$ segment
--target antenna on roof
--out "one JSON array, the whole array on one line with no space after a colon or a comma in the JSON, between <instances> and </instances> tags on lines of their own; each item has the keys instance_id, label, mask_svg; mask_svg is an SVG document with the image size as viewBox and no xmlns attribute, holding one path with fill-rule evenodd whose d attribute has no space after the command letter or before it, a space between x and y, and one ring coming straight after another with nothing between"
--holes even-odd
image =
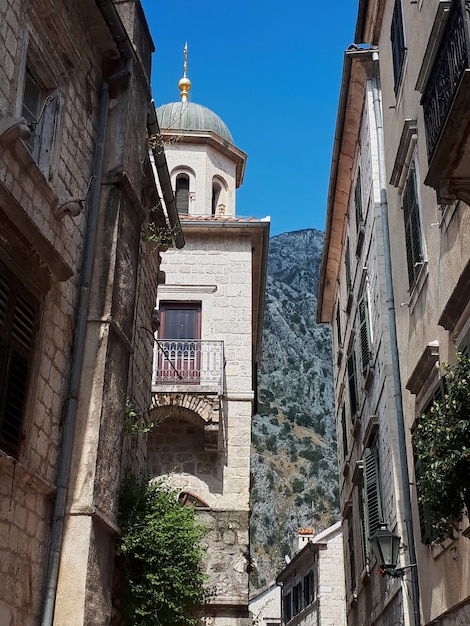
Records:
<instances>
[{"instance_id":1,"label":"antenna on roof","mask_svg":"<svg viewBox=\"0 0 470 626\"><path fill-rule=\"evenodd\" d=\"M179 80L178 85L180 91L180 95L182 102L187 102L190 89L191 89L191 81L187 77L187 54L188 46L186 41L183 52L184 56L183 73L183 77Z\"/></svg>"}]
</instances>

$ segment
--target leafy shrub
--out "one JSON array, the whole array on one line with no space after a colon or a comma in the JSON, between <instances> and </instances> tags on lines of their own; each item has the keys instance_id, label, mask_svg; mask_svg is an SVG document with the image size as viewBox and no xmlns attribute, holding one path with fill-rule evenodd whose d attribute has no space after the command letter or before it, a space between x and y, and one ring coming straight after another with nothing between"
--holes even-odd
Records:
<instances>
[{"instance_id":1,"label":"leafy shrub","mask_svg":"<svg viewBox=\"0 0 470 626\"><path fill-rule=\"evenodd\" d=\"M198 615L204 599L204 588L206 577L201 568L203 555L200 544L205 529L197 522L194 509L180 504L177 498L177 493L166 487L162 482L152 483L129 474L124 479L120 497L119 520L121 531L118 562L123 578L122 610L126 625L151 626L162 624L178 626L196 626L199 622Z\"/></svg>"},{"instance_id":2,"label":"leafy shrub","mask_svg":"<svg viewBox=\"0 0 470 626\"><path fill-rule=\"evenodd\" d=\"M458 353L455 367L446 366L446 390L443 401L434 401L428 413L421 415L413 435L413 444L420 466L418 481L419 499L425 512L426 522L432 530L433 536L441 538L451 535L454 522L470 504L470 358Z\"/></svg>"}]
</instances>

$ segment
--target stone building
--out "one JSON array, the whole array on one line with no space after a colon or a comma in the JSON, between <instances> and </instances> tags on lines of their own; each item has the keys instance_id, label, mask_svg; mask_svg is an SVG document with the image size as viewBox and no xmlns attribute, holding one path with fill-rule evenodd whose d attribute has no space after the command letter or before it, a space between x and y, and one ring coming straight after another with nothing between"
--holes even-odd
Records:
<instances>
[{"instance_id":1,"label":"stone building","mask_svg":"<svg viewBox=\"0 0 470 626\"><path fill-rule=\"evenodd\" d=\"M406 582L406 591L397 580L379 578L376 571L381 564L376 564L368 542L383 521L410 545L406 496L408 490L406 469L400 443L401 398L396 389L397 350L393 335L393 316L390 312L390 283L387 279L387 262L388 235L384 218L381 167L383 163L383 146L379 140L382 104L376 51L351 48L345 54L344 66L330 183L326 230L319 288L318 320L332 324L334 347L335 400L340 474L340 493L343 530L348 625L371 624L412 623L413 607L410 601L417 586ZM404 566L409 564L411 550L402 556Z\"/></svg>"},{"instance_id":2,"label":"stone building","mask_svg":"<svg viewBox=\"0 0 470 626\"><path fill-rule=\"evenodd\" d=\"M468 12L464 2L416 2L360 0L355 42L346 53L331 174L326 233L320 289L318 318L333 325L335 343L337 420L342 489L342 512L348 540L345 552L348 607L348 624L461 624L469 621L470 588L468 583L469 543L468 517L464 514L454 530L454 538L441 542L432 533L425 508L418 503L420 467L413 455L412 434L420 418L443 388L444 362L455 363L456 351L468 351L470 230L468 204L468 109L469 35ZM370 506L372 501L376 526L382 521L401 539L398 565L401 578L377 577L375 559L367 547L371 534ZM359 545L365 553L358 566Z\"/></svg>"},{"instance_id":3,"label":"stone building","mask_svg":"<svg viewBox=\"0 0 470 626\"><path fill-rule=\"evenodd\" d=\"M168 224L159 206L157 190L146 142L150 133L153 147L159 142L149 86L150 58L153 46L139 2L102 0L6 0L0 4L0 346L0 623L4 626L109 624L115 541L118 533L116 518L126 402L130 396L141 408L150 406L153 343L141 329L151 327L159 273L159 255L142 239L142 227L150 221L156 229ZM164 157L157 149L157 162L171 227L179 227Z\"/></svg>"},{"instance_id":4,"label":"stone building","mask_svg":"<svg viewBox=\"0 0 470 626\"><path fill-rule=\"evenodd\" d=\"M281 587L281 612L283 625L298 626L346 626L346 616L345 588L343 575L343 536L340 521L315 536L313 529L299 529L299 550L275 580Z\"/></svg>"},{"instance_id":5,"label":"stone building","mask_svg":"<svg viewBox=\"0 0 470 626\"><path fill-rule=\"evenodd\" d=\"M402 394L412 502L419 584L421 623L445 626L468 623L470 619L470 590L468 565L470 561L469 521L465 514L454 531L454 538L440 543L429 526L426 509L418 505L419 467L414 464L411 436L420 414L427 411L433 398L438 397L443 387L444 363L455 363L456 351L468 351L470 332L470 248L469 174L470 110L468 105L470 66L469 24L468 3L458 0L408 3L400 0L382 2L360 0L355 40L378 47L383 105L384 160L387 188L387 207L391 236L390 247Z\"/></svg>"},{"instance_id":6,"label":"stone building","mask_svg":"<svg viewBox=\"0 0 470 626\"><path fill-rule=\"evenodd\" d=\"M148 470L155 478L170 473L169 481L180 493L181 501L194 503L198 507L200 519L207 528L205 544L210 597L203 611L208 624L248 624L249 512L251 419L255 409L256 371L260 352L269 227L268 221L236 217L236 189L242 184L246 155L236 147L227 126L216 114L201 105L188 101L189 80L186 76L180 81L181 101L160 106L157 111L185 242L184 250L167 252L161 266L166 278L158 293L159 328L154 358L152 420L159 422L148 438Z\"/></svg>"}]
</instances>

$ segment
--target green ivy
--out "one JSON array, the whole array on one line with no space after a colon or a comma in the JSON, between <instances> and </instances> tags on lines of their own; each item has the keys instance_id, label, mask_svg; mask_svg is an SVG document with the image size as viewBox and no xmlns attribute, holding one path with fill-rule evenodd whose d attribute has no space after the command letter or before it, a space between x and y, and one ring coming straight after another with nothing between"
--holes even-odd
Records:
<instances>
[{"instance_id":1,"label":"green ivy","mask_svg":"<svg viewBox=\"0 0 470 626\"><path fill-rule=\"evenodd\" d=\"M202 570L203 553L200 544L205 529L197 522L195 508L181 505L178 501L176 492L168 488L161 482L150 483L145 479L127 474L124 479L120 497L119 520L121 531L118 561L123 577L123 592L121 598L121 607L126 626L153 626L163 624L170 626L196 626L203 601L206 577Z\"/></svg>"},{"instance_id":2,"label":"green ivy","mask_svg":"<svg viewBox=\"0 0 470 626\"><path fill-rule=\"evenodd\" d=\"M444 399L433 403L429 411L421 416L413 433L413 445L420 467L418 482L419 499L426 518L426 522L432 530L432 535L440 540L453 535L454 522L459 519L469 503L470 489L470 358L458 353L456 366L446 366L445 382L446 388Z\"/></svg>"}]
</instances>

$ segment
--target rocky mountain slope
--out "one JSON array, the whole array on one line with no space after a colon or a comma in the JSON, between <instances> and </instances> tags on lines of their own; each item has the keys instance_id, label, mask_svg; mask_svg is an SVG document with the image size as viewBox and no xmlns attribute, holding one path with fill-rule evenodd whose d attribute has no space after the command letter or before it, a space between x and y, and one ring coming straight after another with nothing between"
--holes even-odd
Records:
<instances>
[{"instance_id":1,"label":"rocky mountain slope","mask_svg":"<svg viewBox=\"0 0 470 626\"><path fill-rule=\"evenodd\" d=\"M317 287L324 233L314 230L303 230L279 235L270 239L262 361L259 376L259 407L253 421L252 440L252 499L251 540L255 569L252 576L252 588L256 589L273 580L285 565L285 555L293 556L297 543L297 528L314 527L317 533L338 519L338 481L336 451L336 438L333 405L333 384L330 328L316 323Z\"/></svg>"}]
</instances>

